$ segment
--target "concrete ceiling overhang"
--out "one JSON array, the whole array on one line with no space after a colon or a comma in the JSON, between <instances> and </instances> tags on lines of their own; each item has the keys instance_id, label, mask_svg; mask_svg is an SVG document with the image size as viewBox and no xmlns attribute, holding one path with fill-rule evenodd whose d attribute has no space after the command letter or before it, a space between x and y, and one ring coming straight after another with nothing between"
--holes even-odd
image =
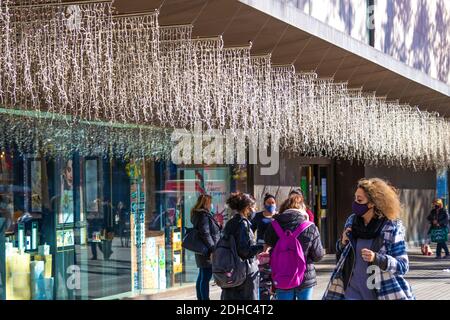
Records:
<instances>
[{"instance_id":1,"label":"concrete ceiling overhang","mask_svg":"<svg viewBox=\"0 0 450 320\"><path fill-rule=\"evenodd\" d=\"M383 53L334 29L302 12L286 5L284 1L274 0L114 0L118 13L144 12L149 10L160 9L160 25L193 24L194 37L201 37L222 35L226 46L241 46L252 42L252 55L271 53L273 64L293 64L297 71L315 71L322 78L332 77L338 82L348 82L349 87L362 87L365 92L373 92L389 100L395 100L415 106L423 110L439 112L443 116L450 117L450 86L406 65Z\"/></svg>"}]
</instances>

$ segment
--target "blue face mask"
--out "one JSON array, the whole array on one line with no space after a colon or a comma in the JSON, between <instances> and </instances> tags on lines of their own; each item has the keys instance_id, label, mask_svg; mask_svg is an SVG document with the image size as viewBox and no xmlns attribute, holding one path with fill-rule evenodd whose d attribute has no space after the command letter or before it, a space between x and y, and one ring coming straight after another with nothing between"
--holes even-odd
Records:
<instances>
[{"instance_id":1,"label":"blue face mask","mask_svg":"<svg viewBox=\"0 0 450 320\"><path fill-rule=\"evenodd\" d=\"M266 205L264 206L267 211L268 212L273 213L275 212L277 207L275 206L277 205Z\"/></svg>"}]
</instances>

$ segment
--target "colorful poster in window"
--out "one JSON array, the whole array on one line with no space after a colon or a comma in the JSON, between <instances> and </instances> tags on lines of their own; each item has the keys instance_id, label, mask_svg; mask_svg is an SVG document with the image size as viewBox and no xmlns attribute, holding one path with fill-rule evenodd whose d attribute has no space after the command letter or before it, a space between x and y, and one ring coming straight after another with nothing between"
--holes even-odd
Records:
<instances>
[{"instance_id":1,"label":"colorful poster in window","mask_svg":"<svg viewBox=\"0 0 450 320\"><path fill-rule=\"evenodd\" d=\"M178 252L174 252L173 257L173 270L174 274L180 273L183 271L182 258L181 251L176 251Z\"/></svg>"},{"instance_id":2,"label":"colorful poster in window","mask_svg":"<svg viewBox=\"0 0 450 320\"><path fill-rule=\"evenodd\" d=\"M98 208L99 204L97 200L98 196L98 166L96 158L95 160L86 160L85 169L86 167L85 173L86 177L85 187L86 191L85 196L86 194L86 204L87 212L96 212L100 209Z\"/></svg>"},{"instance_id":3,"label":"colorful poster in window","mask_svg":"<svg viewBox=\"0 0 450 320\"><path fill-rule=\"evenodd\" d=\"M60 248L61 248L69 246L73 246L75 244L74 235L74 230L72 229L66 229L64 230L57 230L56 234L57 242L57 247Z\"/></svg>"},{"instance_id":4,"label":"colorful poster in window","mask_svg":"<svg viewBox=\"0 0 450 320\"><path fill-rule=\"evenodd\" d=\"M69 160L64 163L61 173L61 187L60 206L59 223L61 224L74 223L74 209L73 186L73 173L72 160Z\"/></svg>"},{"instance_id":5,"label":"colorful poster in window","mask_svg":"<svg viewBox=\"0 0 450 320\"><path fill-rule=\"evenodd\" d=\"M204 170L205 186L205 193L212 195L212 212L216 220L220 223L226 223L228 219L228 214L227 214L225 205L227 197L229 193L229 168L213 168Z\"/></svg>"},{"instance_id":6,"label":"colorful poster in window","mask_svg":"<svg viewBox=\"0 0 450 320\"><path fill-rule=\"evenodd\" d=\"M41 160L31 160L30 164L31 168L31 212L42 212L42 173Z\"/></svg>"},{"instance_id":7,"label":"colorful poster in window","mask_svg":"<svg viewBox=\"0 0 450 320\"><path fill-rule=\"evenodd\" d=\"M180 251L182 248L182 243L181 232L178 232L174 231L172 236L172 240L173 250L176 251Z\"/></svg>"},{"instance_id":8,"label":"colorful poster in window","mask_svg":"<svg viewBox=\"0 0 450 320\"><path fill-rule=\"evenodd\" d=\"M156 237L148 237L146 240L146 244L144 270L144 289L158 289L158 255L156 241Z\"/></svg>"},{"instance_id":9,"label":"colorful poster in window","mask_svg":"<svg viewBox=\"0 0 450 320\"><path fill-rule=\"evenodd\" d=\"M160 245L162 246L158 246L159 253L158 257L159 271L159 289L166 289L166 269L165 250L165 245Z\"/></svg>"},{"instance_id":10,"label":"colorful poster in window","mask_svg":"<svg viewBox=\"0 0 450 320\"><path fill-rule=\"evenodd\" d=\"M301 178L300 187L304 195L306 203L309 198L308 197L308 181L306 176L302 176Z\"/></svg>"},{"instance_id":11,"label":"colorful poster in window","mask_svg":"<svg viewBox=\"0 0 450 320\"><path fill-rule=\"evenodd\" d=\"M322 178L321 181L321 207L325 209L327 208L327 180L326 178Z\"/></svg>"},{"instance_id":12,"label":"colorful poster in window","mask_svg":"<svg viewBox=\"0 0 450 320\"><path fill-rule=\"evenodd\" d=\"M0 217L6 219L5 231L11 231L14 227L13 220L14 222L14 198L12 190L13 186L13 166L11 156L3 152L0 155Z\"/></svg>"},{"instance_id":13,"label":"colorful poster in window","mask_svg":"<svg viewBox=\"0 0 450 320\"><path fill-rule=\"evenodd\" d=\"M443 170L439 170L437 176L437 183L436 188L437 198L438 198L442 199L445 207L449 206L448 205L448 171L444 169Z\"/></svg>"},{"instance_id":14,"label":"colorful poster in window","mask_svg":"<svg viewBox=\"0 0 450 320\"><path fill-rule=\"evenodd\" d=\"M234 183L234 191L239 192L247 192L248 187L247 186L247 165L235 165L233 168L232 178Z\"/></svg>"},{"instance_id":15,"label":"colorful poster in window","mask_svg":"<svg viewBox=\"0 0 450 320\"><path fill-rule=\"evenodd\" d=\"M144 280L144 289L159 289L163 280L165 288L165 280L166 282L165 274L166 272L165 267L165 253L164 249L165 245L165 240L164 233L155 232L155 233L152 232L150 237L146 237L145 247ZM162 268L160 268L160 263L161 261ZM164 255L163 258L159 255Z\"/></svg>"}]
</instances>

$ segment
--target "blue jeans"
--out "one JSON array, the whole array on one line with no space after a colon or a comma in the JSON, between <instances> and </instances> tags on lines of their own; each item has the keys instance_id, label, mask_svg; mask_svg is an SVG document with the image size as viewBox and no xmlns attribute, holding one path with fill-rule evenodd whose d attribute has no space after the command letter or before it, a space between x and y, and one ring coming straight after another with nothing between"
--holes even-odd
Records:
<instances>
[{"instance_id":1,"label":"blue jeans","mask_svg":"<svg viewBox=\"0 0 450 320\"><path fill-rule=\"evenodd\" d=\"M275 296L277 301L278 300L312 300L313 288L312 286L311 288L307 288L300 290L296 288L288 290L276 289Z\"/></svg>"},{"instance_id":2,"label":"blue jeans","mask_svg":"<svg viewBox=\"0 0 450 320\"><path fill-rule=\"evenodd\" d=\"M436 255L439 257L441 256L441 252L443 249L447 257L449 254L449 250L446 243L444 242L440 243L437 243Z\"/></svg>"},{"instance_id":3,"label":"blue jeans","mask_svg":"<svg viewBox=\"0 0 450 320\"><path fill-rule=\"evenodd\" d=\"M212 277L212 267L209 267L205 268L199 268L199 273L196 284L197 299L200 300L209 300L209 284Z\"/></svg>"}]
</instances>

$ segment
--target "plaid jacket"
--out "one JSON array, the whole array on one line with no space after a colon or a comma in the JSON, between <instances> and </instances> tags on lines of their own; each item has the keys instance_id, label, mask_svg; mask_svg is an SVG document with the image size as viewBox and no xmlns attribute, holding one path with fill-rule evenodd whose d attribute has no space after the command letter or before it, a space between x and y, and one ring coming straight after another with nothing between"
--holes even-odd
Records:
<instances>
[{"instance_id":1,"label":"plaid jacket","mask_svg":"<svg viewBox=\"0 0 450 320\"><path fill-rule=\"evenodd\" d=\"M404 228L401 220L392 221L388 220L383 227L381 232L384 238L382 247L377 253L377 261L384 260L387 266L385 270L381 269L379 281L380 281L379 290L375 289L378 300L416 300L413 294L410 286L403 277L409 271L409 262L407 254L407 247L404 238ZM351 240L342 250L341 256L331 277L330 281L323 297L323 300L345 300L345 295L344 282L342 274L344 263L351 250L353 250ZM355 215L351 215L345 224L345 228L351 227L354 219Z\"/></svg>"}]
</instances>

